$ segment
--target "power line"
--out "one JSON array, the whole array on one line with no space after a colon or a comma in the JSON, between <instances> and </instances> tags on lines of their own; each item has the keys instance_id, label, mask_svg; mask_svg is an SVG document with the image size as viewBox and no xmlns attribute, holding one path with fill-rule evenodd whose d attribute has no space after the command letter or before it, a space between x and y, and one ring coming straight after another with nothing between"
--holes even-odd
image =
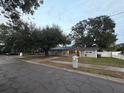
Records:
<instances>
[{"instance_id":1,"label":"power line","mask_svg":"<svg viewBox=\"0 0 124 93\"><path fill-rule=\"evenodd\" d=\"M109 16L111 17L119 15L124 14L124 10L123 12L120 12Z\"/></svg>"}]
</instances>

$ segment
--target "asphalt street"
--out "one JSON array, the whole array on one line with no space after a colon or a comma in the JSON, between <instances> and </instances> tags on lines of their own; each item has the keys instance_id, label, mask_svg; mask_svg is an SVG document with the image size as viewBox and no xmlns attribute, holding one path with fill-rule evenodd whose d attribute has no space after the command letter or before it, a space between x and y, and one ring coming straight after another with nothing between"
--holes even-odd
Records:
<instances>
[{"instance_id":1,"label":"asphalt street","mask_svg":"<svg viewBox=\"0 0 124 93\"><path fill-rule=\"evenodd\" d=\"M14 57L10 56L0 56L0 93L124 93L124 84L121 84L117 83L107 80L93 77L86 75L84 75L73 73L66 71L60 70L53 68L43 66L34 64L27 63L19 60Z\"/></svg>"}]
</instances>

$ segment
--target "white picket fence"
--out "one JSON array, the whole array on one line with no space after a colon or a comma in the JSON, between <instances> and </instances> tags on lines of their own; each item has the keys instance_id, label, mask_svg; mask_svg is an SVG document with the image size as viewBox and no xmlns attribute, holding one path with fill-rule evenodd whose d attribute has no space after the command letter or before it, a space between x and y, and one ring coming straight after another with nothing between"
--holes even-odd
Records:
<instances>
[{"instance_id":1,"label":"white picket fence","mask_svg":"<svg viewBox=\"0 0 124 93\"><path fill-rule=\"evenodd\" d=\"M105 52L99 52L97 53L101 55L101 57L111 57L115 58L122 59L124 60L124 55L121 55L121 51L113 52L107 51L103 51Z\"/></svg>"},{"instance_id":2,"label":"white picket fence","mask_svg":"<svg viewBox=\"0 0 124 93\"><path fill-rule=\"evenodd\" d=\"M116 58L124 60L124 55L112 55L113 58Z\"/></svg>"}]
</instances>

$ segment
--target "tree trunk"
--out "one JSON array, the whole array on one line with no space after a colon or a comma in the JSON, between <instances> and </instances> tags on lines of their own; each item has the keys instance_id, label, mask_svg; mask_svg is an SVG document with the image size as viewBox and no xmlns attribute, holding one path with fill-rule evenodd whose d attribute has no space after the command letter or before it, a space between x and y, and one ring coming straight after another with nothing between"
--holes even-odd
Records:
<instances>
[{"instance_id":1,"label":"tree trunk","mask_svg":"<svg viewBox=\"0 0 124 93\"><path fill-rule=\"evenodd\" d=\"M45 50L45 56L49 56L49 54L48 50Z\"/></svg>"}]
</instances>

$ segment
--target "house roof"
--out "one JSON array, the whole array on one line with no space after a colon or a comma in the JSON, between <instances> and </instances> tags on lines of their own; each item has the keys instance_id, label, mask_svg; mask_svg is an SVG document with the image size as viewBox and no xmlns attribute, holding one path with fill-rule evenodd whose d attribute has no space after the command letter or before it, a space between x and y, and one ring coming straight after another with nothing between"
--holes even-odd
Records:
<instances>
[{"instance_id":1,"label":"house roof","mask_svg":"<svg viewBox=\"0 0 124 93\"><path fill-rule=\"evenodd\" d=\"M84 50L97 50L99 48L95 47L88 47L84 48L74 47L57 47L50 49L54 51L55 50L59 50L57 51L62 50L77 50L75 49Z\"/></svg>"}]
</instances>

